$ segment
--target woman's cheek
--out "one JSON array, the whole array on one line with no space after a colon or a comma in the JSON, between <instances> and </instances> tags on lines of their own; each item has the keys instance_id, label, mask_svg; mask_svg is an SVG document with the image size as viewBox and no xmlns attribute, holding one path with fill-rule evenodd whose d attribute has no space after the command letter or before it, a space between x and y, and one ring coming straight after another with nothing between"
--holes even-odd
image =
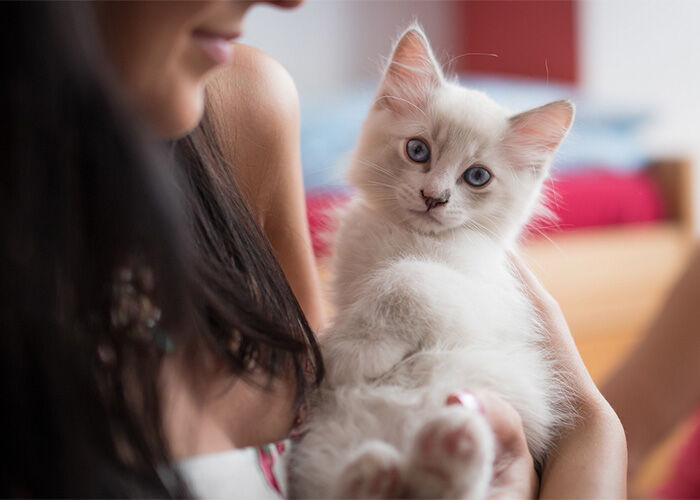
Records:
<instances>
[{"instance_id":1,"label":"woman's cheek","mask_svg":"<svg viewBox=\"0 0 700 500\"><path fill-rule=\"evenodd\" d=\"M288 385L288 381L282 382L275 382L269 390L264 389L239 380L225 399L231 403L225 407L219 408L218 413L222 424L227 426L231 438L237 448L278 441L287 437L296 419L296 415L293 408L294 400L293 390Z\"/></svg>"}]
</instances>

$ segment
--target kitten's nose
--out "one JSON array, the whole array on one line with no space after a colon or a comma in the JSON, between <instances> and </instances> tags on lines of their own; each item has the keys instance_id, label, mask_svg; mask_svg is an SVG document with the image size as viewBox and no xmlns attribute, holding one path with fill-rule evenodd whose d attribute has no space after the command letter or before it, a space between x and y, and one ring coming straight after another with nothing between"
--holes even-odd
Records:
<instances>
[{"instance_id":1,"label":"kitten's nose","mask_svg":"<svg viewBox=\"0 0 700 500\"><path fill-rule=\"evenodd\" d=\"M449 188L436 197L430 196L425 194L423 190L419 191L426 205L427 210L431 210L437 206L446 204L449 200L450 196L450 192Z\"/></svg>"}]
</instances>

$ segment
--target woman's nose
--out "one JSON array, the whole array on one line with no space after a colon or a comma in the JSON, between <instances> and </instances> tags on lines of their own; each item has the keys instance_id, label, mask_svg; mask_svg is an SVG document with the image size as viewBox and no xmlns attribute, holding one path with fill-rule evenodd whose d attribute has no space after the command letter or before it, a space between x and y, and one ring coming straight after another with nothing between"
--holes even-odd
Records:
<instances>
[{"instance_id":1,"label":"woman's nose","mask_svg":"<svg viewBox=\"0 0 700 500\"><path fill-rule=\"evenodd\" d=\"M269 3L276 6L284 8L292 8L296 7L301 4L304 0L263 0L265 3Z\"/></svg>"}]
</instances>

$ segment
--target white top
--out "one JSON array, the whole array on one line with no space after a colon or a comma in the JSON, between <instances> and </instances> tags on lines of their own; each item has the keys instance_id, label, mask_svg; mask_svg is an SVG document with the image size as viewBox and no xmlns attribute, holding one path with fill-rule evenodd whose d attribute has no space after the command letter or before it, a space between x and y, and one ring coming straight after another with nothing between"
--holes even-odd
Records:
<instances>
[{"instance_id":1,"label":"white top","mask_svg":"<svg viewBox=\"0 0 700 500\"><path fill-rule=\"evenodd\" d=\"M259 447L234 450L192 457L177 464L176 468L190 488L193 494L200 498L209 499L246 499L281 500L286 490L286 470L285 465L289 441Z\"/></svg>"}]
</instances>

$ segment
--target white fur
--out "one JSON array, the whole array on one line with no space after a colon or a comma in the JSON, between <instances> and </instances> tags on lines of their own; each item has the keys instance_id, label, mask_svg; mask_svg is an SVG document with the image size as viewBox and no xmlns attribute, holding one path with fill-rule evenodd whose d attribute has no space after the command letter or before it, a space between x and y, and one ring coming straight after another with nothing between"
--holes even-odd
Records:
<instances>
[{"instance_id":1,"label":"white fur","mask_svg":"<svg viewBox=\"0 0 700 500\"><path fill-rule=\"evenodd\" d=\"M445 80L421 30L411 26L396 45L374 106L363 127L350 169L350 179L358 193L342 215L335 245L334 322L321 340L328 373L326 383L312 401L304 437L294 447L290 471L291 494L296 497L391 496L482 498L488 493L495 447L494 439L483 415L468 407L444 407L447 394L464 389L492 391L507 400L522 416L530 448L537 461L545 457L558 426L568 417L562 409L566 392L542 346L538 317L512 270L506 253L535 209L552 154L570 126L574 110L570 103L558 102L513 117L486 96ZM442 429L457 429L464 462L439 447L427 452L422 442L443 442ZM418 165L405 155L406 140L420 136L431 146L431 161ZM474 164L485 165L494 176L488 185L479 189L470 188L460 175ZM448 203L427 210L420 191L439 193L451 191ZM436 466L442 474L430 473Z\"/></svg>"}]
</instances>

